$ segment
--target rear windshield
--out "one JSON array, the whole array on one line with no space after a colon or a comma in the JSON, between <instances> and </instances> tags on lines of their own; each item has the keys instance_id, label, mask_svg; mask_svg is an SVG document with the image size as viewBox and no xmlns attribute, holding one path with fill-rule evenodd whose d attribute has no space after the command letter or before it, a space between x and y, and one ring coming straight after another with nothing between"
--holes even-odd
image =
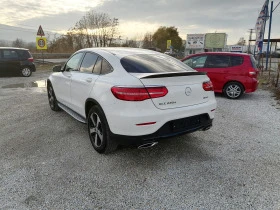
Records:
<instances>
[{"instance_id":1,"label":"rear windshield","mask_svg":"<svg viewBox=\"0 0 280 210\"><path fill-rule=\"evenodd\" d=\"M178 72L195 71L189 67L182 62L176 59L166 55L162 54L137 54L139 55L135 55L127 56L121 59L121 63L125 70L130 73L159 73L174 72Z\"/></svg>"},{"instance_id":2,"label":"rear windshield","mask_svg":"<svg viewBox=\"0 0 280 210\"><path fill-rule=\"evenodd\" d=\"M257 68L256 61L254 57L252 56L254 55L250 55L250 57L251 63L253 68Z\"/></svg>"},{"instance_id":3,"label":"rear windshield","mask_svg":"<svg viewBox=\"0 0 280 210\"><path fill-rule=\"evenodd\" d=\"M17 52L21 58L28 58L32 57L29 51L27 50L18 50Z\"/></svg>"}]
</instances>

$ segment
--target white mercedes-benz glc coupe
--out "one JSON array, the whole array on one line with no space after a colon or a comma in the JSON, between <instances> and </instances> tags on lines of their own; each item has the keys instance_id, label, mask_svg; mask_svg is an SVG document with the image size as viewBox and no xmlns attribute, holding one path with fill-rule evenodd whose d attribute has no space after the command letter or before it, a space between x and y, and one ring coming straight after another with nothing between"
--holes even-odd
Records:
<instances>
[{"instance_id":1,"label":"white mercedes-benz glc coupe","mask_svg":"<svg viewBox=\"0 0 280 210\"><path fill-rule=\"evenodd\" d=\"M170 56L150 50L127 48L89 48L76 51L63 66L55 66L52 73L47 81L48 98L51 109L55 111L62 109L76 119L87 124L90 141L97 152L106 153L113 151L119 145L135 145L141 148L149 147L155 145L160 138L175 136L200 130L207 130L211 127L216 107L216 102L211 82L205 73L195 71L180 61Z\"/></svg>"}]
</instances>

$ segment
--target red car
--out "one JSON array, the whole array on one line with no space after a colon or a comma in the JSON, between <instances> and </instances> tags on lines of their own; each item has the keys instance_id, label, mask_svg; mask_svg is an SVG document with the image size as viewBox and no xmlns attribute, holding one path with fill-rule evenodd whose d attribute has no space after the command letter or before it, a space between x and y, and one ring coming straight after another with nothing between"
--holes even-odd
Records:
<instances>
[{"instance_id":1,"label":"red car","mask_svg":"<svg viewBox=\"0 0 280 210\"><path fill-rule=\"evenodd\" d=\"M232 99L236 99L240 97L243 93L248 93L253 92L257 89L258 83L257 77L259 71L256 65L256 61L252 55L243 53L217 52L206 52L204 53L196 54L188 56L182 59L182 63L183 62L192 68L200 72L207 72L208 77L210 78L212 82L214 87L214 91L220 93L224 93L228 98Z\"/></svg>"}]
</instances>

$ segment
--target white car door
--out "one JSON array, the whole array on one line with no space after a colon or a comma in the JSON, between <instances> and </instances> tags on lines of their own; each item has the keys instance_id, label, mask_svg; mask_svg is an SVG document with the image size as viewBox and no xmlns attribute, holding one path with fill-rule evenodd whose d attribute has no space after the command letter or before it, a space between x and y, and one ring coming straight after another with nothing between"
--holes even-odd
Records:
<instances>
[{"instance_id":1,"label":"white car door","mask_svg":"<svg viewBox=\"0 0 280 210\"><path fill-rule=\"evenodd\" d=\"M102 58L97 55L97 54L89 52L88 51L85 55L81 64L80 71L72 72L71 89L71 104L73 108L73 110L82 116L86 117L85 114L85 103L93 87L95 82L99 76L100 74L102 62Z\"/></svg>"},{"instance_id":2,"label":"white car door","mask_svg":"<svg viewBox=\"0 0 280 210\"><path fill-rule=\"evenodd\" d=\"M77 53L72 56L66 63L63 69L63 71L57 74L53 75L53 79L52 83L56 96L57 100L61 103L71 108L71 93L70 95L71 80L73 72L77 71L78 69L83 56L83 53Z\"/></svg>"}]
</instances>

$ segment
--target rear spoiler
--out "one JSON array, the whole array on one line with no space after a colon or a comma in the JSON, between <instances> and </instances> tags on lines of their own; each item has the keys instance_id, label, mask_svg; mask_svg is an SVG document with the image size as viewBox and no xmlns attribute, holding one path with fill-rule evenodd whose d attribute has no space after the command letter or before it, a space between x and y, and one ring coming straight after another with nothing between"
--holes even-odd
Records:
<instances>
[{"instance_id":1,"label":"rear spoiler","mask_svg":"<svg viewBox=\"0 0 280 210\"><path fill-rule=\"evenodd\" d=\"M202 75L206 75L206 72L182 72L178 73L171 73L155 74L141 77L140 79L156 78L169 77L187 76L193 76Z\"/></svg>"}]
</instances>

